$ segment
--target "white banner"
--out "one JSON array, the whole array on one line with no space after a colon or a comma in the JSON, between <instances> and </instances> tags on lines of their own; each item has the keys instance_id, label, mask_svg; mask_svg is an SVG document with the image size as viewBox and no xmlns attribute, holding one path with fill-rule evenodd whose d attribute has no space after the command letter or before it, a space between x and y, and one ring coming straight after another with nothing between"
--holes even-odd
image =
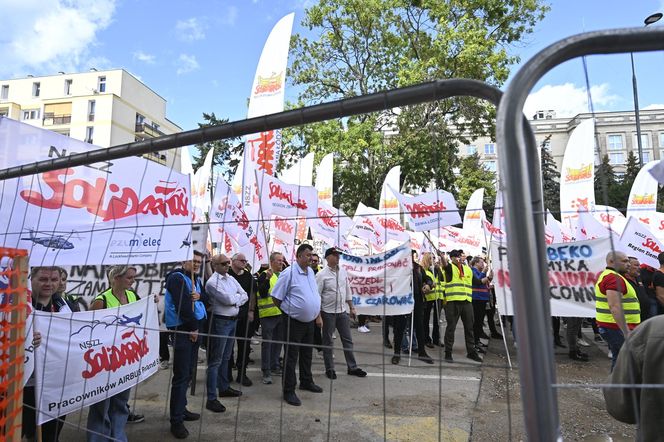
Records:
<instances>
[{"instance_id":1,"label":"white banner","mask_svg":"<svg viewBox=\"0 0 664 442\"><path fill-rule=\"evenodd\" d=\"M481 233L470 232L465 229L461 229L451 226L441 228L438 232L439 240L446 240L452 248L463 250L467 256L477 256L483 254L482 249L484 242L484 238L480 237ZM448 247L445 251L450 251Z\"/></svg>"},{"instance_id":2,"label":"white banner","mask_svg":"<svg viewBox=\"0 0 664 442\"><path fill-rule=\"evenodd\" d=\"M486 215L483 208L484 188L479 188L474 191L467 203L463 219L463 229L470 232L481 231L482 229L482 224L486 219Z\"/></svg>"},{"instance_id":3,"label":"white banner","mask_svg":"<svg viewBox=\"0 0 664 442\"><path fill-rule=\"evenodd\" d=\"M656 215L657 194L659 185L656 179L651 175L649 171L658 164L657 160L646 163L641 169L634 180L630 193L627 205L627 210L626 214L627 218L634 217L646 225L652 228L657 227L659 219Z\"/></svg>"},{"instance_id":4,"label":"white banner","mask_svg":"<svg viewBox=\"0 0 664 442\"><path fill-rule=\"evenodd\" d=\"M594 187L594 169L595 135L594 119L588 119L579 124L573 131L567 144L561 168L560 193L560 199L561 221L564 226L571 227L578 216L577 212L584 209L592 212L595 206Z\"/></svg>"},{"instance_id":5,"label":"white banner","mask_svg":"<svg viewBox=\"0 0 664 442\"><path fill-rule=\"evenodd\" d=\"M201 223L206 221L205 213L209 212L211 205L211 201L209 188L209 184L212 171L212 164L214 149L210 148L207 153L203 165L191 176L191 182L193 221L195 223Z\"/></svg>"},{"instance_id":6,"label":"white banner","mask_svg":"<svg viewBox=\"0 0 664 442\"><path fill-rule=\"evenodd\" d=\"M349 234L365 240L378 250L382 251L385 246L386 239L384 234L382 234L378 223L377 210L366 206L360 202L355 212L355 216L353 218L353 227L350 229Z\"/></svg>"},{"instance_id":7,"label":"white banner","mask_svg":"<svg viewBox=\"0 0 664 442\"><path fill-rule=\"evenodd\" d=\"M599 275L606 267L606 256L611 250L611 245L609 237L595 240L579 241L573 243L555 244L547 246L549 290L549 296L552 316L575 317L591 318L595 316L595 302L594 287ZM513 315L512 293L510 281L510 273L507 252L507 247L496 242L492 242L491 249L497 305L501 315ZM544 298L545 294L524 294L523 296L540 296Z\"/></svg>"},{"instance_id":8,"label":"white banner","mask_svg":"<svg viewBox=\"0 0 664 442\"><path fill-rule=\"evenodd\" d=\"M407 197L392 189L392 191L398 200L402 208L405 212L407 221L411 230L416 231L423 231L436 230L444 226L452 225L461 223L461 220L456 203L452 194L448 192L440 190L436 190L423 194L411 197Z\"/></svg>"},{"instance_id":9,"label":"white banner","mask_svg":"<svg viewBox=\"0 0 664 442\"><path fill-rule=\"evenodd\" d=\"M271 215L279 215L283 217L293 218L298 217L312 218L317 216L317 206L318 202L317 191L313 186L303 186L288 184L272 176L265 175L260 179L259 186L259 192L261 205L260 210L262 218L266 220Z\"/></svg>"},{"instance_id":10,"label":"white banner","mask_svg":"<svg viewBox=\"0 0 664 442\"><path fill-rule=\"evenodd\" d=\"M214 242L221 242L224 232L231 237L240 245L247 245L254 234L254 228L237 197L220 175L216 181L214 197L212 207L209 214L211 239Z\"/></svg>"},{"instance_id":11,"label":"white banner","mask_svg":"<svg viewBox=\"0 0 664 442\"><path fill-rule=\"evenodd\" d=\"M341 255L340 266L347 271L349 285L353 300L353 304L359 314L372 315L398 315L410 313L414 306L412 286L412 266L411 249L408 242L385 253L369 256L354 256L345 254Z\"/></svg>"},{"instance_id":12,"label":"white banner","mask_svg":"<svg viewBox=\"0 0 664 442\"><path fill-rule=\"evenodd\" d=\"M341 211L326 203L319 200L317 211L318 217L307 220L313 236L339 247L343 245L345 235L349 232L353 225L352 220Z\"/></svg>"},{"instance_id":13,"label":"white banner","mask_svg":"<svg viewBox=\"0 0 664 442\"><path fill-rule=\"evenodd\" d=\"M628 255L637 257L641 263L644 263L654 268L659 268L660 266L657 256L664 250L664 245L655 236L647 226L634 217L630 217L620 238L620 242L628 251Z\"/></svg>"},{"instance_id":14,"label":"white banner","mask_svg":"<svg viewBox=\"0 0 664 442\"><path fill-rule=\"evenodd\" d=\"M385 178L381 191L379 203L379 212L392 218L400 219L399 204L397 199L391 189L400 189L400 166L395 166L389 170Z\"/></svg>"},{"instance_id":15,"label":"white banner","mask_svg":"<svg viewBox=\"0 0 664 442\"><path fill-rule=\"evenodd\" d=\"M316 177L315 186L318 191L319 202L324 202L331 206L332 206L333 202L333 155L334 154L330 153L325 155L316 169Z\"/></svg>"},{"instance_id":16,"label":"white banner","mask_svg":"<svg viewBox=\"0 0 664 442\"><path fill-rule=\"evenodd\" d=\"M3 246L28 249L32 265L117 264L183 261L190 257L191 216L189 178L167 167L143 158L130 157L108 162L57 170L3 182L0 204L3 215L0 219L0 242ZM0 169L50 158L64 157L76 152L85 152L98 147L56 133L4 118L0 118L0 148L6 155L0 156Z\"/></svg>"},{"instance_id":17,"label":"white banner","mask_svg":"<svg viewBox=\"0 0 664 442\"><path fill-rule=\"evenodd\" d=\"M145 298L139 301L116 308L76 313L55 313L35 312L34 329L42 333L42 343L37 349L35 371L38 417L38 425L51 419L77 411L121 392L143 381L159 370L159 327L157 313L157 306L152 298Z\"/></svg>"},{"instance_id":18,"label":"white banner","mask_svg":"<svg viewBox=\"0 0 664 442\"><path fill-rule=\"evenodd\" d=\"M621 235L627 223L626 217L619 211L613 207L602 205L596 205L595 208L594 217L605 227L611 230L617 235Z\"/></svg>"}]
</instances>

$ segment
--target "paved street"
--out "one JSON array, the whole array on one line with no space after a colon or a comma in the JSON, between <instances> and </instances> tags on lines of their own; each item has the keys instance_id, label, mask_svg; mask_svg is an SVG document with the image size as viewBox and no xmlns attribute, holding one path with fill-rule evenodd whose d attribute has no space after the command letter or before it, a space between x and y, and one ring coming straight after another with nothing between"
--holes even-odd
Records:
<instances>
[{"instance_id":1,"label":"paved street","mask_svg":"<svg viewBox=\"0 0 664 442\"><path fill-rule=\"evenodd\" d=\"M347 376L340 340L335 340L335 357L338 379L333 382L325 378L322 358L314 357L314 379L325 391L321 394L296 391L303 403L301 407L293 407L282 402L279 384L263 385L260 381L260 345L254 345L252 356L256 361L248 373L255 385L241 388L245 394L239 399L220 400L227 408L226 413L216 414L204 409L205 364L199 364L196 395L189 398L189 410L203 413L201 421L185 423L190 432L189 440L228 440L251 441L257 440L324 441L437 440L447 441L467 441L470 434L473 411L479 392L481 372L479 364L466 359L461 324L457 330L453 364L439 363L443 356L439 347L427 350L437 363L429 366L413 357L410 368L406 356L398 366L390 364L391 351L382 346L381 325L373 323L371 333L363 334L353 330L357 362L370 374L364 379ZM146 418L144 423L127 425L129 440L174 440L169 431L167 400L171 371L162 370L136 388L136 399L129 402ZM85 425L86 412L69 416L64 430L61 439L69 441L84 441L86 435L75 426Z\"/></svg>"}]
</instances>

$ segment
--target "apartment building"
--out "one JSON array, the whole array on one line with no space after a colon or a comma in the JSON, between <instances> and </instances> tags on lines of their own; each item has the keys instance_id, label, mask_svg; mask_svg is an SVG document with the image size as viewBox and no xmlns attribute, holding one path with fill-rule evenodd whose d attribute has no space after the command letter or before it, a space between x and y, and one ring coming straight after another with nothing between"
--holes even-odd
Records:
<instances>
[{"instance_id":1,"label":"apartment building","mask_svg":"<svg viewBox=\"0 0 664 442\"><path fill-rule=\"evenodd\" d=\"M102 147L109 147L182 131L180 127L166 118L166 100L124 69L98 71L93 68L89 72L69 74L62 72L56 75L35 77L30 75L25 78L0 80L0 115L40 127ZM179 148L145 156L151 160L180 169Z\"/></svg>"}]
</instances>

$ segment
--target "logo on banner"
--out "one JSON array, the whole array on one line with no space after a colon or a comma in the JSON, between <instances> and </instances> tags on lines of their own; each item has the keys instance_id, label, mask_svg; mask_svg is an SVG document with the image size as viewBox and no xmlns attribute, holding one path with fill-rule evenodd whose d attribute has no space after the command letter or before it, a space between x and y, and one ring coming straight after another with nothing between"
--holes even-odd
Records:
<instances>
[{"instance_id":1,"label":"logo on banner","mask_svg":"<svg viewBox=\"0 0 664 442\"><path fill-rule=\"evenodd\" d=\"M268 196L271 200L274 196L277 199L287 202L290 206L303 210L309 209L305 199L299 199L295 200L292 191L286 191L282 189L281 185L274 182L270 182L269 185L270 191Z\"/></svg>"},{"instance_id":2,"label":"logo on banner","mask_svg":"<svg viewBox=\"0 0 664 442\"><path fill-rule=\"evenodd\" d=\"M480 211L478 210L471 210L473 211L468 211L466 215L467 219L471 220L476 219L480 219L481 215Z\"/></svg>"},{"instance_id":3,"label":"logo on banner","mask_svg":"<svg viewBox=\"0 0 664 442\"><path fill-rule=\"evenodd\" d=\"M292 224L285 219L281 218L275 218L274 222L275 228L284 232L288 234L292 234L293 233L293 229Z\"/></svg>"},{"instance_id":4,"label":"logo on banner","mask_svg":"<svg viewBox=\"0 0 664 442\"><path fill-rule=\"evenodd\" d=\"M154 188L154 194L146 196L141 201L132 187L122 187L114 183L108 184L107 180L101 177L97 178L94 184L78 178L66 179L67 176L75 174L75 170L69 168L54 171L46 172L41 175L46 186L52 191L52 195L48 198L36 190L20 191L20 196L29 204L48 209L59 209L64 206L76 209L84 209L91 214L98 216L104 221L116 220L140 214L162 215L165 219L171 216L189 216L187 191L176 182L160 181ZM107 199L106 189L115 194L105 203Z\"/></svg>"},{"instance_id":5,"label":"logo on banner","mask_svg":"<svg viewBox=\"0 0 664 442\"><path fill-rule=\"evenodd\" d=\"M437 201L432 204L427 204L422 202L418 202L413 204L406 203L405 205L409 213L412 218L423 218L428 216L434 213L438 213L446 210L446 207L442 201Z\"/></svg>"},{"instance_id":6,"label":"logo on banner","mask_svg":"<svg viewBox=\"0 0 664 442\"><path fill-rule=\"evenodd\" d=\"M602 222L610 224L614 222L615 216L607 213L600 213L600 219Z\"/></svg>"},{"instance_id":7,"label":"logo on banner","mask_svg":"<svg viewBox=\"0 0 664 442\"><path fill-rule=\"evenodd\" d=\"M565 179L566 183L577 182L583 180L592 178L592 164L585 164L577 168L566 168L566 172Z\"/></svg>"},{"instance_id":8,"label":"logo on banner","mask_svg":"<svg viewBox=\"0 0 664 442\"><path fill-rule=\"evenodd\" d=\"M655 195L651 193L652 194L634 195L631 201L632 206L633 205L651 205L655 204Z\"/></svg>"},{"instance_id":9,"label":"logo on banner","mask_svg":"<svg viewBox=\"0 0 664 442\"><path fill-rule=\"evenodd\" d=\"M339 224L337 219L335 219L336 215L333 211L329 210L319 207L317 211L319 217L323 223L327 226L332 228L336 228Z\"/></svg>"},{"instance_id":10,"label":"logo on banner","mask_svg":"<svg viewBox=\"0 0 664 442\"><path fill-rule=\"evenodd\" d=\"M254 96L260 96L273 95L277 93L282 89L283 77L283 70L279 73L274 73L270 76L264 77L260 75L257 76L257 82L256 87L254 91Z\"/></svg>"},{"instance_id":11,"label":"logo on banner","mask_svg":"<svg viewBox=\"0 0 664 442\"><path fill-rule=\"evenodd\" d=\"M651 238L646 238L644 242L643 241L642 246L649 249L655 253L661 253L662 251L655 241Z\"/></svg>"},{"instance_id":12,"label":"logo on banner","mask_svg":"<svg viewBox=\"0 0 664 442\"><path fill-rule=\"evenodd\" d=\"M318 198L321 200L330 200L332 197L332 190L329 188L323 188L325 189L319 191L318 194Z\"/></svg>"},{"instance_id":13,"label":"logo on banner","mask_svg":"<svg viewBox=\"0 0 664 442\"><path fill-rule=\"evenodd\" d=\"M383 207L386 209L391 209L398 208L398 203L397 199L393 198L389 199L385 199Z\"/></svg>"},{"instance_id":14,"label":"logo on banner","mask_svg":"<svg viewBox=\"0 0 664 442\"><path fill-rule=\"evenodd\" d=\"M259 133L257 137L248 139L247 142L250 148L250 155L251 161L257 165L259 171L265 172L269 175L274 175L274 165L277 147L277 142L274 129L271 131L263 132Z\"/></svg>"},{"instance_id":15,"label":"logo on banner","mask_svg":"<svg viewBox=\"0 0 664 442\"><path fill-rule=\"evenodd\" d=\"M378 222L383 228L391 230L395 230L401 232L405 231L404 227L400 225L397 221L391 218L379 218Z\"/></svg>"}]
</instances>

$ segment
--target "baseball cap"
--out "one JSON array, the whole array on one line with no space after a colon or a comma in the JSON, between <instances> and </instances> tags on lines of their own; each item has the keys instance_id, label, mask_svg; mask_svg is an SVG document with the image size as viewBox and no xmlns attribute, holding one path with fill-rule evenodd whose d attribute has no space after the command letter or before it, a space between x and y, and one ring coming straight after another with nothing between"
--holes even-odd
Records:
<instances>
[{"instance_id":1,"label":"baseball cap","mask_svg":"<svg viewBox=\"0 0 664 442\"><path fill-rule=\"evenodd\" d=\"M338 255L341 254L340 250L334 247L330 247L332 248L329 248L325 251L324 256L326 258L331 255L334 254Z\"/></svg>"}]
</instances>

